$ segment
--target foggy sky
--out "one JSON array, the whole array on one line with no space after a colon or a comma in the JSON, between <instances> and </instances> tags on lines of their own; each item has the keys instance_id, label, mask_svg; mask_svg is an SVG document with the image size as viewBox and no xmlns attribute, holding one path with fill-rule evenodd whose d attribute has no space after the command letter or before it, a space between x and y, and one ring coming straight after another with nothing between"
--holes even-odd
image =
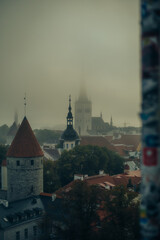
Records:
<instances>
[{"instance_id":1,"label":"foggy sky","mask_svg":"<svg viewBox=\"0 0 160 240\"><path fill-rule=\"evenodd\" d=\"M92 102L93 116L99 116L102 111L104 121L110 121L111 114L115 125L122 126L126 122L130 125L140 126L138 114L140 111L140 45L139 41L140 37L139 14L139 0L24 0L0 0L0 106L1 112L0 125L5 123L12 125L15 110L17 110L20 123L24 115L24 109L23 100L25 91L27 96L27 116L32 128L47 127L53 127L57 125L66 123L66 117L68 105L68 97L71 93L72 99L73 114L74 112L74 102L78 97L80 89L81 81L85 82L86 90L88 95Z\"/></svg>"}]
</instances>

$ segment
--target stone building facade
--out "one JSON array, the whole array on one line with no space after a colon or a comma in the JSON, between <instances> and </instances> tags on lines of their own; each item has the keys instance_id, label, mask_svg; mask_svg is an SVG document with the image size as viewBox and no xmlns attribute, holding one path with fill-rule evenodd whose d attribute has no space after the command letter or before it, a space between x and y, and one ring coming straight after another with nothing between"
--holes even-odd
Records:
<instances>
[{"instance_id":1,"label":"stone building facade","mask_svg":"<svg viewBox=\"0 0 160 240\"><path fill-rule=\"evenodd\" d=\"M5 190L3 188L0 192L0 240L9 240L38 239L41 234L38 227L39 221L43 216L44 210L44 206L41 200L40 195L43 191L43 153L38 142L37 141L26 117L25 116L7 153L7 165L6 163L7 171L7 186Z\"/></svg>"}]
</instances>

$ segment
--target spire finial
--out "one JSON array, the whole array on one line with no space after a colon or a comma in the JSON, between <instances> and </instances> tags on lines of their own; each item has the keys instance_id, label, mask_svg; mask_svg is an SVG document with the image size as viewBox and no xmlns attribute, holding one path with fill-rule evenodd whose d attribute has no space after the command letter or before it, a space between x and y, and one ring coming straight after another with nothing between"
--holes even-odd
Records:
<instances>
[{"instance_id":1,"label":"spire finial","mask_svg":"<svg viewBox=\"0 0 160 240\"><path fill-rule=\"evenodd\" d=\"M71 95L69 95L69 111L71 111Z\"/></svg>"},{"instance_id":2,"label":"spire finial","mask_svg":"<svg viewBox=\"0 0 160 240\"><path fill-rule=\"evenodd\" d=\"M112 128L113 124L112 115L111 116L110 125Z\"/></svg>"},{"instance_id":3,"label":"spire finial","mask_svg":"<svg viewBox=\"0 0 160 240\"><path fill-rule=\"evenodd\" d=\"M25 91L24 102L24 116L26 116L26 108L27 102L26 97L26 93Z\"/></svg>"}]
</instances>

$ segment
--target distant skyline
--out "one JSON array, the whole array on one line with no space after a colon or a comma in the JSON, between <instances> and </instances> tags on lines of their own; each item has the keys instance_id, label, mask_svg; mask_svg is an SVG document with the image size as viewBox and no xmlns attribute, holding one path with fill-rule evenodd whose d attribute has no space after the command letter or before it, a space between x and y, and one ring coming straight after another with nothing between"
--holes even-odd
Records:
<instances>
[{"instance_id":1,"label":"distant skyline","mask_svg":"<svg viewBox=\"0 0 160 240\"><path fill-rule=\"evenodd\" d=\"M115 126L124 126L125 121L129 125L136 126L140 126L140 120L138 115L140 111L140 31L139 0L44 0L27 0L2 0L0 3L0 28L1 32L0 45L0 106L1 112L0 125L4 124L11 125L14 119L15 111L18 111L18 119L20 123L24 115L24 96L26 91L27 103L27 116L32 128L53 128L58 125L62 125L66 124L66 116L68 109L68 98L71 93L72 99L72 108L74 114L74 103L79 95L81 83L85 84L87 94L92 102L92 116L100 116L101 111L105 122L110 122L111 115Z\"/></svg>"}]
</instances>

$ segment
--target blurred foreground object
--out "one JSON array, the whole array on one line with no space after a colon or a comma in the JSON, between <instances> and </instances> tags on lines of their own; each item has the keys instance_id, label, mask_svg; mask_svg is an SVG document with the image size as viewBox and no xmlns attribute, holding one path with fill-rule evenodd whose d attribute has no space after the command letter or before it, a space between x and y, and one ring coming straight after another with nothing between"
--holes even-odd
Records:
<instances>
[{"instance_id":1,"label":"blurred foreground object","mask_svg":"<svg viewBox=\"0 0 160 240\"><path fill-rule=\"evenodd\" d=\"M142 239L149 240L156 240L160 239L160 0L141 0L141 4L142 44L142 100L142 111L140 115L142 120L142 144L143 148L142 161L142 183L141 190L142 196L140 213L140 217L141 233Z\"/></svg>"}]
</instances>

